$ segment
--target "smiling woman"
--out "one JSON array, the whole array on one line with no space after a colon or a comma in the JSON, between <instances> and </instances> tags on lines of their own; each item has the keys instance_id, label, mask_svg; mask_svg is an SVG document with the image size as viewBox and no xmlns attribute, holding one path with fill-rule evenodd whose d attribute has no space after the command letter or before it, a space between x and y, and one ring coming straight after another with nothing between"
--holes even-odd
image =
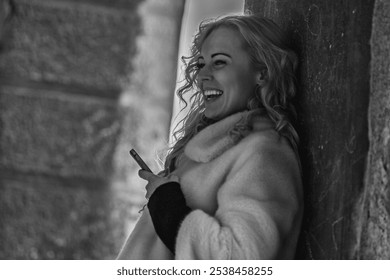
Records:
<instances>
[{"instance_id":1,"label":"smiling woman","mask_svg":"<svg viewBox=\"0 0 390 280\"><path fill-rule=\"evenodd\" d=\"M204 41L198 60L198 83L201 91L205 98L205 108L204 115L208 118L215 120L221 119L231 114L245 110L247 106L247 102L253 94L257 85L264 81L261 71L254 69L251 63L249 55L245 50L245 45L238 31L227 27L220 27L211 33Z\"/></svg>"},{"instance_id":2,"label":"smiling woman","mask_svg":"<svg viewBox=\"0 0 390 280\"><path fill-rule=\"evenodd\" d=\"M253 15L229 16L202 23L192 45L192 55L184 60L186 67L185 74L186 84L178 90L179 97L183 99L183 94L192 93L190 109L175 134L176 140L165 159L165 168L157 175L140 169L139 176L149 182L146 186L148 205L119 255L123 259L293 259L301 223L303 209L300 165L297 151L298 137L291 123L294 112L291 101L295 94L295 82L294 73L297 66L297 56L288 48L283 34L277 25L270 20Z\"/></svg>"}]
</instances>

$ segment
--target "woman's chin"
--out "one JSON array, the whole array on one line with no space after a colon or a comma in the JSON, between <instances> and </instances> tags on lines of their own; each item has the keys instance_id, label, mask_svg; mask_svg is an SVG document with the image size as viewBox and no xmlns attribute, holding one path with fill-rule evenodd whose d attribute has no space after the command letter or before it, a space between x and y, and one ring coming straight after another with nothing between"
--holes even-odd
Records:
<instances>
[{"instance_id":1,"label":"woman's chin","mask_svg":"<svg viewBox=\"0 0 390 280\"><path fill-rule=\"evenodd\" d=\"M221 119L221 118L218 114L211 112L207 112L207 109L204 114L206 118L216 121Z\"/></svg>"}]
</instances>

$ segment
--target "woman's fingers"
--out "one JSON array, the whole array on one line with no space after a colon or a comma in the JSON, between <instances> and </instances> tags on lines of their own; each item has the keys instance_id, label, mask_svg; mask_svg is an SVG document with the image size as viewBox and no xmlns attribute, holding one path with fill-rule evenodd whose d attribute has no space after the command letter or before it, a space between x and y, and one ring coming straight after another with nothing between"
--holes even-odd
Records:
<instances>
[{"instance_id":1,"label":"woman's fingers","mask_svg":"<svg viewBox=\"0 0 390 280\"><path fill-rule=\"evenodd\" d=\"M140 178L141 178L148 181L147 185L145 186L146 192L145 198L146 196L147 200L154 192L158 187L168 182L179 182L179 178L175 175L170 175L167 177L162 177L154 174L148 171L141 169L138 173Z\"/></svg>"},{"instance_id":2,"label":"woman's fingers","mask_svg":"<svg viewBox=\"0 0 390 280\"><path fill-rule=\"evenodd\" d=\"M150 182L145 186L146 194L145 196L148 200L150 197L159 186L160 186L161 182L157 181L152 181L154 182Z\"/></svg>"},{"instance_id":3,"label":"woman's fingers","mask_svg":"<svg viewBox=\"0 0 390 280\"><path fill-rule=\"evenodd\" d=\"M151 195L150 190L150 184L147 184L145 187L146 192L145 197L147 199L149 199Z\"/></svg>"},{"instance_id":4,"label":"woman's fingers","mask_svg":"<svg viewBox=\"0 0 390 280\"><path fill-rule=\"evenodd\" d=\"M152 173L148 171L141 169L138 173L139 177L145 180L150 181L151 179L152 178L157 176Z\"/></svg>"},{"instance_id":5,"label":"woman's fingers","mask_svg":"<svg viewBox=\"0 0 390 280\"><path fill-rule=\"evenodd\" d=\"M165 179L165 178L159 176L152 173L148 171L140 169L138 173L140 178L141 178L148 181L147 185L145 186L146 192L145 198L146 196L147 200L155 190Z\"/></svg>"}]
</instances>

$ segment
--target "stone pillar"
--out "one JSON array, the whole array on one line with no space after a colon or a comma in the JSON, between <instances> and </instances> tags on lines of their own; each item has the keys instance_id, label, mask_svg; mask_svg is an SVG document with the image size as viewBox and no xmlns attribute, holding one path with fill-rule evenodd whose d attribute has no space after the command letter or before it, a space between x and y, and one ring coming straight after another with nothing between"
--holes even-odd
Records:
<instances>
[{"instance_id":1,"label":"stone pillar","mask_svg":"<svg viewBox=\"0 0 390 280\"><path fill-rule=\"evenodd\" d=\"M184 1L122 0L8 0L2 2L0 9L0 187L0 259L111 259L115 257L138 214L140 197L130 191L136 184L141 190L143 182L133 180L138 168L127 153L130 148L139 146L146 160L152 163L153 150L161 148L167 140L176 69L177 47ZM147 108L152 103L155 111L149 115L142 109Z\"/></svg>"},{"instance_id":2,"label":"stone pillar","mask_svg":"<svg viewBox=\"0 0 390 280\"><path fill-rule=\"evenodd\" d=\"M271 18L283 27L291 37L292 44L300 56L299 82L300 86L297 100L299 116L299 130L301 137L301 154L303 165L306 199L305 204L305 218L298 258L331 259L370 259L389 258L390 239L389 234L389 161L390 155L389 100L390 62L389 53L390 7L388 1L361 0L335 1L312 1L246 0L246 10Z\"/></svg>"},{"instance_id":3,"label":"stone pillar","mask_svg":"<svg viewBox=\"0 0 390 280\"><path fill-rule=\"evenodd\" d=\"M359 242L356 247L356 257L363 259L390 259L390 2L385 0L376 0L373 19L371 42L370 92L369 111L368 119L369 121L369 135L370 143L368 156L364 191L360 203L359 222L357 230L360 234Z\"/></svg>"}]
</instances>

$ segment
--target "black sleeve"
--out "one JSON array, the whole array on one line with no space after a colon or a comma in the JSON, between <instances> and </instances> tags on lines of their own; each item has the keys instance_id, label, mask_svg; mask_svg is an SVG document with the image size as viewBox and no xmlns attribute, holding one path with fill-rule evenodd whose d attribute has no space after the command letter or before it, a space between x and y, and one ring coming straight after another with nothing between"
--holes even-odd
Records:
<instances>
[{"instance_id":1,"label":"black sleeve","mask_svg":"<svg viewBox=\"0 0 390 280\"><path fill-rule=\"evenodd\" d=\"M169 182L157 188L149 199L148 206L152 221L157 234L163 242L174 255L175 252L175 242L179 229L181 223L191 210L187 205L179 183L175 182Z\"/></svg>"}]
</instances>

